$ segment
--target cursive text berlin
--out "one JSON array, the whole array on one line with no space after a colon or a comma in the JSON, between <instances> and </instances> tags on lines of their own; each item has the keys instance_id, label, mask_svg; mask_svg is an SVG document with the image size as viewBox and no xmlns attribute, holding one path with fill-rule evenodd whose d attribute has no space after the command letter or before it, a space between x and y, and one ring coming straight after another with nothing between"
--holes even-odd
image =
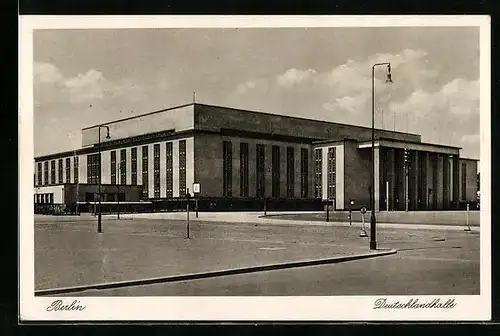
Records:
<instances>
[{"instance_id":1,"label":"cursive text berlin","mask_svg":"<svg viewBox=\"0 0 500 336\"><path fill-rule=\"evenodd\" d=\"M61 300L55 300L45 309L48 311L82 311L87 307L83 305L80 305L80 301L76 300L74 300L69 304L65 303Z\"/></svg>"}]
</instances>

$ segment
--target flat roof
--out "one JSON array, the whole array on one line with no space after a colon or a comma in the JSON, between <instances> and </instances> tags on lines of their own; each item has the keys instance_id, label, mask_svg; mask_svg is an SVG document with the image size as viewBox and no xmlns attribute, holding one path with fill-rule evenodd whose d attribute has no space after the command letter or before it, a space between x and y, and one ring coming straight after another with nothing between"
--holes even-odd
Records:
<instances>
[{"instance_id":1,"label":"flat roof","mask_svg":"<svg viewBox=\"0 0 500 336\"><path fill-rule=\"evenodd\" d=\"M239 111L248 113L264 115L271 116L280 117L297 120L321 122L327 124L349 126L353 127L357 127L367 129L372 129L369 127L358 125L342 123L302 117L290 116L279 114L259 111L242 109L226 106L198 103L194 103L184 104L150 112L130 117L115 120L83 128L81 130L85 130L101 126L134 119L139 118L150 115L164 112L172 110L189 106L193 106L197 105L202 106L206 106L216 108ZM384 131L399 134L404 134L416 136L420 136L420 134L411 133L395 131L387 130L383 129L375 128L375 130L380 131Z\"/></svg>"},{"instance_id":2,"label":"flat roof","mask_svg":"<svg viewBox=\"0 0 500 336\"><path fill-rule=\"evenodd\" d=\"M193 103L189 103L191 104L186 104L172 107L154 111L135 116L119 119L91 126L83 128L81 130L85 130L93 128L100 126L107 125L115 123L129 120L139 118L150 115L168 111L189 106L195 104Z\"/></svg>"}]
</instances>

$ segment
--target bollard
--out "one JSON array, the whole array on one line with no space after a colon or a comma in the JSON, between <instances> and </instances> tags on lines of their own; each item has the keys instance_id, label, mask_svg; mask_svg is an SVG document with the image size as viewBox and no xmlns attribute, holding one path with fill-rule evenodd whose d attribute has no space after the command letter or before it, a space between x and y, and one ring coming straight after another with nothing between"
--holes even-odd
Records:
<instances>
[{"instance_id":1,"label":"bollard","mask_svg":"<svg viewBox=\"0 0 500 336\"><path fill-rule=\"evenodd\" d=\"M469 205L467 202L466 209L466 220L467 228L464 229L464 231L468 232L472 231L471 230L469 223Z\"/></svg>"},{"instance_id":2,"label":"bollard","mask_svg":"<svg viewBox=\"0 0 500 336\"><path fill-rule=\"evenodd\" d=\"M365 229L365 216L363 212L362 217L362 229L359 236L362 237L368 237L367 233Z\"/></svg>"},{"instance_id":3,"label":"bollard","mask_svg":"<svg viewBox=\"0 0 500 336\"><path fill-rule=\"evenodd\" d=\"M326 222L329 222L329 206L327 202L326 215Z\"/></svg>"},{"instance_id":4,"label":"bollard","mask_svg":"<svg viewBox=\"0 0 500 336\"><path fill-rule=\"evenodd\" d=\"M367 210L367 209L364 205L360 210L362 217L362 226L361 231L359 236L362 237L368 237L365 227L365 214Z\"/></svg>"}]
</instances>

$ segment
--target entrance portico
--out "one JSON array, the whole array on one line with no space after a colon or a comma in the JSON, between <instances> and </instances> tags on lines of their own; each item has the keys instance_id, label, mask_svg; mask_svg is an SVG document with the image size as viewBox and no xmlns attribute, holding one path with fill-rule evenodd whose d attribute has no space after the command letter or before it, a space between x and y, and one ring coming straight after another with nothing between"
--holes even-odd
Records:
<instances>
[{"instance_id":1,"label":"entrance portico","mask_svg":"<svg viewBox=\"0 0 500 336\"><path fill-rule=\"evenodd\" d=\"M459 151L459 147L446 146L424 143L417 143L405 142L387 139L377 139L375 143L374 157L375 165L375 210L406 210L443 209L458 209L460 197L459 190ZM357 149L362 152L371 150L371 142L360 142Z\"/></svg>"}]
</instances>

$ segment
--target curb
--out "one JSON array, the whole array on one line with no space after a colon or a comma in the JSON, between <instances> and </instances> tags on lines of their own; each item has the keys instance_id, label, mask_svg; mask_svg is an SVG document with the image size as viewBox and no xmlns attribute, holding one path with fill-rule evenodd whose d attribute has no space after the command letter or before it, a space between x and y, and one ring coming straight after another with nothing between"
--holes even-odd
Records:
<instances>
[{"instance_id":1,"label":"curb","mask_svg":"<svg viewBox=\"0 0 500 336\"><path fill-rule=\"evenodd\" d=\"M396 254L398 250L392 249L380 249L378 252L358 254L346 256L304 261L300 261L248 267L207 272L178 275L146 279L105 283L73 287L69 287L50 289L46 289L35 291L35 296L42 296L62 294L80 292L88 290L110 289L117 288L171 282L200 279L213 277L251 273L265 271L311 266L338 263Z\"/></svg>"}]
</instances>

